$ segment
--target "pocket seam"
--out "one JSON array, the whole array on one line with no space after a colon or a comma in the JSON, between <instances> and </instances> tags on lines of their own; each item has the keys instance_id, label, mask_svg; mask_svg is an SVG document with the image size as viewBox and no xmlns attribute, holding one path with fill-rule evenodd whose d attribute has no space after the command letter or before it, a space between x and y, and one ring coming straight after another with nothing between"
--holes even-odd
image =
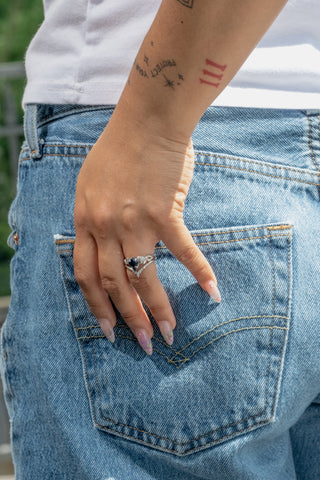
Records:
<instances>
[{"instance_id":1,"label":"pocket seam","mask_svg":"<svg viewBox=\"0 0 320 480\"><path fill-rule=\"evenodd\" d=\"M258 329L270 329L270 338L268 352L268 362L266 379L265 384L265 403L262 412L221 427L194 438L181 443L167 437L161 436L138 428L130 425L117 422L104 416L102 410L100 384L97 377L97 372L96 353L94 341L92 343L96 383L99 391L99 408L101 417L111 423L120 426L144 433L153 437L167 441L174 445L181 446L187 445L194 441L207 437L219 431L235 425L240 425L250 419L256 418L264 414L266 410L270 364L270 353L274 329L288 330L288 326L289 320L288 315L290 296L291 268L290 263L290 240L292 236L289 232L285 234L273 234L257 237L214 242L207 242L203 243L228 243L231 241L237 241L264 238L269 238L269 247L271 251L271 237L287 236L288 289L287 302L287 316L274 315L274 299L275 293L274 274L274 265L272 253L270 257L272 266L273 290L273 294L272 315L258 316L252 316L257 318L266 317L272 317L282 318L286 320L284 327L273 326L273 321L270 326L250 327L238 330L234 330L212 340L206 345L197 350L192 356L200 350L222 337L235 332L243 330ZM256 428L262 424L269 424L273 417L276 405L276 399L280 383L279 379L283 350L286 340L287 334L284 334L280 353L279 355L277 381L274 391L271 410L268 418L219 438L198 446L189 449L182 452L177 452L174 448L170 449L160 445L155 445L145 439L141 440L127 433L120 432L97 422L94 409L94 402L92 397L90 387L88 390L91 401L91 409L95 425L99 428L109 431L125 438L131 438L136 442L146 445L181 456L214 444L220 443L225 439L241 434L247 430L251 430ZM96 338L103 337L101 336L77 337L80 342L82 352L86 367L85 376L88 387L89 381L87 374L87 365L82 342L84 338ZM56 240L57 244L70 243L74 243L73 239L66 239L62 240ZM87 327L76 327L75 330L97 327L99 325L91 325ZM237 320L234 319L224 322L214 327L215 329L224 324ZM213 232L211 233L205 233L199 235L212 235L224 232ZM59 252L66 252L71 253L71 250L59 250ZM249 228L241 231L260 229L258 228ZM210 330L200 335L200 337L210 332ZM69 298L70 298L70 293L66 284ZM284 228L291 229L291 225ZM263 226L259 228L271 228ZM234 233L235 229L229 232ZM192 343L198 339L193 339ZM176 351L176 356L180 353ZM182 365L188 361L185 360ZM247 317L238 317L241 318L249 318Z\"/></svg>"}]
</instances>

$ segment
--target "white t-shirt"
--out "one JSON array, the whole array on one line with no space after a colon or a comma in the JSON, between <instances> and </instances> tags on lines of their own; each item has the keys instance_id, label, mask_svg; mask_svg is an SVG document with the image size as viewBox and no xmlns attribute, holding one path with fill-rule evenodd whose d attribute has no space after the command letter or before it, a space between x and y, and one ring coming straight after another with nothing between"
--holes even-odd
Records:
<instances>
[{"instance_id":1,"label":"white t-shirt","mask_svg":"<svg viewBox=\"0 0 320 480\"><path fill-rule=\"evenodd\" d=\"M139 48L159 8L161 0L74 0L70 3L65 0L44 0L45 19L29 46L26 56L27 83L22 103L60 103L113 105L117 103ZM287 4L267 33L231 82L214 102L215 105L280 108L320 109L320 0L289 0Z\"/></svg>"}]
</instances>

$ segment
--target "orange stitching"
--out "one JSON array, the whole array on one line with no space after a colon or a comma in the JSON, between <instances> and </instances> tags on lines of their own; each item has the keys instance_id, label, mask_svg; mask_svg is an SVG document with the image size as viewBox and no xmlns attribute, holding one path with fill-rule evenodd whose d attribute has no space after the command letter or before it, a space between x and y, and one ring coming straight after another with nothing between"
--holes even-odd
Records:
<instances>
[{"instance_id":1,"label":"orange stitching","mask_svg":"<svg viewBox=\"0 0 320 480\"><path fill-rule=\"evenodd\" d=\"M248 316L240 317L230 320L230 321L219 324L218 326L225 325L223 324L228 323L231 321L241 320L243 319L262 318L270 318L272 317L284 319L288 318L286 316L274 315L257 315L255 316ZM84 327L76 327L75 330L78 330L90 328L95 328L99 327L98 323L97 325L91 325ZM116 326L119 328L121 327L128 329L130 328L126 325L121 324ZM167 343L163 342L164 344L165 345L171 348L173 347L171 345L170 347ZM153 339L160 340L160 339L153 337ZM200 335L198 338L202 337Z\"/></svg>"},{"instance_id":2,"label":"orange stitching","mask_svg":"<svg viewBox=\"0 0 320 480\"><path fill-rule=\"evenodd\" d=\"M254 424L254 425L246 427L231 434L223 436L218 439L199 446L185 451L184 453L178 455L183 456L190 452L198 450L202 450L208 447L209 445L217 443L226 438L229 438L240 433L257 426L258 425L268 423L270 422L270 419L267 419ZM133 438L136 442L155 447L153 443L142 440L128 434L124 434L120 432L116 432L119 436L127 438ZM108 431L115 432L112 428L100 425L95 422L95 425L100 428L104 429ZM166 451L171 453L175 451L174 449L168 449L164 447L157 445L157 448L162 451ZM184 445L190 442L185 442L177 445ZM168 439L171 443L178 443L173 441L172 441ZM257 415L258 416L262 415L263 411L261 414ZM226 426L221 428L227 428ZM147 431L143 433L148 433Z\"/></svg>"},{"instance_id":3,"label":"orange stitching","mask_svg":"<svg viewBox=\"0 0 320 480\"><path fill-rule=\"evenodd\" d=\"M282 224L284 225L274 226L267 226L266 228L269 230L278 230L291 229L292 227L292 225L286 226L288 225Z\"/></svg>"},{"instance_id":4,"label":"orange stitching","mask_svg":"<svg viewBox=\"0 0 320 480\"><path fill-rule=\"evenodd\" d=\"M186 445L192 441L211 435L211 434L234 425L237 425L249 419L261 416L264 412L264 411L259 414L254 415L238 422L225 426L184 443L179 443L164 437L157 436L146 431L138 429L129 425L122 424L118 424L110 419L107 418L102 415L103 418L115 424L137 430L157 438L167 440L171 443L178 445ZM271 420L269 419L258 422L251 426L246 427L233 433L207 443L203 446L199 446L188 450L181 455L184 455L189 452L201 449L215 443L220 442L224 439L234 436L238 433L242 432L257 426L258 425L267 423ZM142 441L128 434L123 434L112 429L98 424L95 417L94 410L93 411L93 416L95 425L101 428L109 431L118 433L119 435L127 438L131 438L140 443L141 443L153 446L155 445L146 441ZM87 369L84 351L83 352L82 342L79 342L81 347L85 366L85 377L88 388L89 384L87 374ZM282 353L286 336L284 338L280 354L278 365L278 379L279 377L279 372L282 358ZM175 451L172 449L168 449L157 446L162 450L170 452ZM285 327L271 327L276 329L289 330ZM94 404L89 387L88 389L92 405ZM274 397L274 401L278 390L278 385L277 385ZM250 327L247 329L254 328L271 328L269 327ZM291 234L287 239L287 245L289 245ZM291 270L288 257L289 272ZM70 294L67 288L68 297L70 298ZM72 312L72 319L75 320ZM62 266L64 273L63 261ZM286 323L288 323L288 318ZM100 401L101 403L101 396Z\"/></svg>"},{"instance_id":5,"label":"orange stitching","mask_svg":"<svg viewBox=\"0 0 320 480\"><path fill-rule=\"evenodd\" d=\"M233 166L217 164L209 163L195 162L195 164L210 166L214 166L224 168L246 171L252 173L254 173L275 178L285 179L291 181L297 181L297 182L320 186L320 184L318 183L311 182L294 178L284 177L286 176L275 175L269 174L264 172L251 170Z\"/></svg>"},{"instance_id":6,"label":"orange stitching","mask_svg":"<svg viewBox=\"0 0 320 480\"><path fill-rule=\"evenodd\" d=\"M269 249L271 262L272 276L272 287L273 291L272 306L272 316L274 313L274 309L275 291L275 273L273 259L272 250L271 239L271 235L269 238Z\"/></svg>"},{"instance_id":7,"label":"orange stitching","mask_svg":"<svg viewBox=\"0 0 320 480\"><path fill-rule=\"evenodd\" d=\"M211 329L203 333L196 338L193 339L190 343L185 346L180 350L176 352L176 354L180 354L182 352L196 341L197 341L204 336L209 333L210 333L219 327L230 323L245 319L253 319L258 318L256 319L263 318L268 318L272 317L283 318L285 319L286 317L277 316L273 315L269 316L270 315L261 315L263 316L256 315L258 316L242 317L236 318L219 324L214 327ZM172 347L171 348L174 350Z\"/></svg>"},{"instance_id":8,"label":"orange stitching","mask_svg":"<svg viewBox=\"0 0 320 480\"><path fill-rule=\"evenodd\" d=\"M315 173L311 171L305 172L304 170L306 169L299 169L292 167L288 167L284 165L282 166L264 162L262 161L258 161L245 158L242 158L230 156L225 156L217 154L213 154L202 152L196 152L195 151L196 155L213 157L216 158L226 159L231 160L242 161L259 165L273 168L278 169L283 169L289 171L293 171L299 173L307 173L311 175L315 175L318 177L318 173Z\"/></svg>"},{"instance_id":9,"label":"orange stitching","mask_svg":"<svg viewBox=\"0 0 320 480\"><path fill-rule=\"evenodd\" d=\"M197 245L218 244L223 243L238 242L246 240L260 239L265 238L284 236L288 236L288 234L273 234L275 235L257 236L248 237L237 239L228 240L209 242L199 242L195 244ZM218 234L227 233L236 233L235 229L230 231L222 232L210 232L202 234L198 234L196 233L192 234L193 237L202 236L210 236ZM64 240L63 239L54 241L58 244L70 243L74 243L74 239L68 239ZM167 249L167 247L165 246L157 246L159 247L155 247L155 249ZM256 229L260 229L267 228L269 227L256 227L258 228L253 228L252 230ZM248 229L243 230L239 230L242 231L251 230L249 227ZM290 228L292 227L288 227L288 229Z\"/></svg>"},{"instance_id":10,"label":"orange stitching","mask_svg":"<svg viewBox=\"0 0 320 480\"><path fill-rule=\"evenodd\" d=\"M58 244L73 243L74 243L75 240L73 239L69 239L65 238L67 239L61 239L55 240L55 243Z\"/></svg>"},{"instance_id":11,"label":"orange stitching","mask_svg":"<svg viewBox=\"0 0 320 480\"><path fill-rule=\"evenodd\" d=\"M239 329L232 330L215 338L206 344L207 345L202 346L197 350L186 360L182 363L181 362L178 368L182 368L181 367L185 362L190 360L193 356L201 350L202 350L206 348L211 344L216 341L232 333L236 333L242 331L248 330L265 329L273 329L286 330L286 327L268 326L259 326L257 327L246 327Z\"/></svg>"},{"instance_id":12,"label":"orange stitching","mask_svg":"<svg viewBox=\"0 0 320 480\"><path fill-rule=\"evenodd\" d=\"M183 443L176 442L166 437L163 437L138 428L131 426L127 424L118 423L111 419L106 417L102 414L101 403L101 394L99 384L97 377L97 367L95 359L96 355L95 349L93 345L94 354L95 370L96 382L97 382L100 395L99 399L100 411L102 418L116 425L127 427L143 433L145 433L156 438L167 440L171 443L178 445L186 445L191 442L210 435L218 431L240 423L242 423L250 419L255 417L260 416L266 411L264 410L258 414L249 417L238 422L233 423L219 428L208 433L195 438ZM268 328L270 327L265 327ZM249 428L251 427L246 427ZM136 437L131 437L134 438Z\"/></svg>"},{"instance_id":13,"label":"orange stitching","mask_svg":"<svg viewBox=\"0 0 320 480\"><path fill-rule=\"evenodd\" d=\"M225 243L238 242L246 240L260 239L273 237L286 236L287 238L288 234L279 234L277 235L272 235L247 237L245 238L235 239L222 241L206 242L199 242L195 244L198 245L203 245L216 244ZM168 247L157 246L159 247L155 247L155 249L165 249Z\"/></svg>"}]
</instances>

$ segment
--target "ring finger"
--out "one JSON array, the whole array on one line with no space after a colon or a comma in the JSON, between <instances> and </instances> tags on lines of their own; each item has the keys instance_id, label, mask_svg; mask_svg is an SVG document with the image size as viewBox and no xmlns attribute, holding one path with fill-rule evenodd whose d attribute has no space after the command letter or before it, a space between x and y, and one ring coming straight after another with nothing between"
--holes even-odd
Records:
<instances>
[{"instance_id":1,"label":"ring finger","mask_svg":"<svg viewBox=\"0 0 320 480\"><path fill-rule=\"evenodd\" d=\"M152 262L145 268L141 272L139 277L127 267L127 276L131 285L132 285L141 298L148 306L152 314L158 325L164 339L170 346L173 342L173 334L172 330L176 325L176 320L171 306L165 290L157 275L156 263ZM123 245L124 257L128 259L134 257L152 255L153 247L143 246L140 242L139 245L135 245L135 242L126 241Z\"/></svg>"},{"instance_id":2,"label":"ring finger","mask_svg":"<svg viewBox=\"0 0 320 480\"><path fill-rule=\"evenodd\" d=\"M144 309L140 299L136 291L128 281L125 271L125 266L123 260L123 256L120 245L115 241L109 239L107 244L102 243L98 244L98 258L99 272L102 288L106 291L125 322L132 331L138 340L140 344L148 354L152 354L151 338L153 334L153 330L152 325Z\"/></svg>"}]
</instances>

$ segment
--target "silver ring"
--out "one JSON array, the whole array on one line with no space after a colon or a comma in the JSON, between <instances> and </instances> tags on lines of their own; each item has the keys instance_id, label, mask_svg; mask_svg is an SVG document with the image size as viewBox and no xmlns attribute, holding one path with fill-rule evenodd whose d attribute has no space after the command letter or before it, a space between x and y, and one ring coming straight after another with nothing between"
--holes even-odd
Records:
<instances>
[{"instance_id":1,"label":"silver ring","mask_svg":"<svg viewBox=\"0 0 320 480\"><path fill-rule=\"evenodd\" d=\"M150 264L155 261L155 255L151 254L150 255L133 257L128 257L124 259L124 262L127 269L131 271L139 278L140 275L143 270Z\"/></svg>"}]
</instances>

